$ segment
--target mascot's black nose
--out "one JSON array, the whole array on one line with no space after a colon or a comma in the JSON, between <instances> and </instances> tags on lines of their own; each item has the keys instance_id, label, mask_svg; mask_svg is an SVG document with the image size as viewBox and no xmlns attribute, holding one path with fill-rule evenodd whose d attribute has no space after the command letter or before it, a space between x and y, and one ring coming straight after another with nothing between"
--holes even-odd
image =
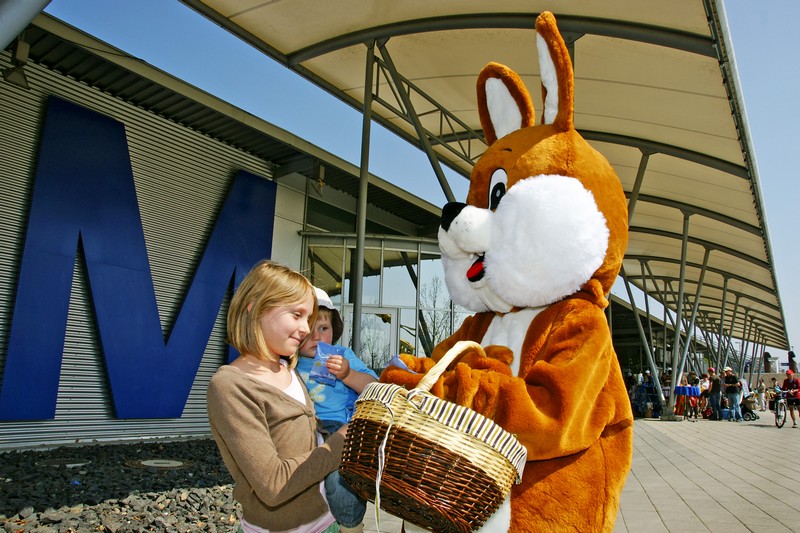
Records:
<instances>
[{"instance_id":1,"label":"mascot's black nose","mask_svg":"<svg viewBox=\"0 0 800 533\"><path fill-rule=\"evenodd\" d=\"M466 204L458 202L450 202L445 205L442 210L441 223L441 227L447 232L452 222L460 213L466 206Z\"/></svg>"}]
</instances>

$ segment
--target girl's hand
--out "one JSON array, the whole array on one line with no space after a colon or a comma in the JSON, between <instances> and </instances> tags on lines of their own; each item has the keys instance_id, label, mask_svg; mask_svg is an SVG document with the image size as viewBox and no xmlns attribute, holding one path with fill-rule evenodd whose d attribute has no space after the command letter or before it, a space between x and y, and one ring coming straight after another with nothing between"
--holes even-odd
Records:
<instances>
[{"instance_id":1,"label":"girl's hand","mask_svg":"<svg viewBox=\"0 0 800 533\"><path fill-rule=\"evenodd\" d=\"M347 359L340 355L334 355L329 357L326 366L328 369L337 379L342 380L346 379L350 373L350 365Z\"/></svg>"}]
</instances>

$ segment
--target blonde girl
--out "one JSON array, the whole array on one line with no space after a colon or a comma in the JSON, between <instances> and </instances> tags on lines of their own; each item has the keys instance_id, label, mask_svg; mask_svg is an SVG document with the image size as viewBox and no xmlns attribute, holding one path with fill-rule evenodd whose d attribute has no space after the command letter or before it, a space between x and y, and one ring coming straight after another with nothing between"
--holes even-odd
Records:
<instances>
[{"instance_id":1,"label":"blonde girl","mask_svg":"<svg viewBox=\"0 0 800 533\"><path fill-rule=\"evenodd\" d=\"M295 370L298 349L313 327L317 313L317 302L313 286L299 273L271 261L261 261L249 272L234 294L227 316L228 333L227 342L241 354L228 365L221 366L209 382L207 402L210 427L223 459L235 482L234 497L241 505L240 531L244 533L312 533L338 531L326 501L322 482L326 475L338 468L347 425L323 442L319 443L315 411L307 392Z\"/></svg>"}]
</instances>

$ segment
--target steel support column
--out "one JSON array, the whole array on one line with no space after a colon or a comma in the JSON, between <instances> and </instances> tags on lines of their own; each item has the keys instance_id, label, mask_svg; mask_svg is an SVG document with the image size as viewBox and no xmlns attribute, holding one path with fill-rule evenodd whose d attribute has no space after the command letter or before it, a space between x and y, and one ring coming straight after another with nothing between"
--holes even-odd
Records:
<instances>
[{"instance_id":1,"label":"steel support column","mask_svg":"<svg viewBox=\"0 0 800 533\"><path fill-rule=\"evenodd\" d=\"M366 59L364 105L362 115L362 131L359 192L357 200L356 255L355 264L352 273L351 283L353 287L353 306L351 347L357 355L361 353L361 344L360 337L365 247L365 242L370 150L372 106L374 63L374 54L375 42L373 41L368 45Z\"/></svg>"},{"instance_id":2,"label":"steel support column","mask_svg":"<svg viewBox=\"0 0 800 533\"><path fill-rule=\"evenodd\" d=\"M749 337L752 326L752 318L745 312L743 324L743 330L740 349L741 353L741 356L739 376L743 376L747 363L747 355L749 348Z\"/></svg>"},{"instance_id":3,"label":"steel support column","mask_svg":"<svg viewBox=\"0 0 800 533\"><path fill-rule=\"evenodd\" d=\"M650 313L649 298L647 290L647 286L645 274L645 261L640 261L640 266L642 282L642 286L644 294L645 306L645 310L647 318L648 333L650 344L651 350L654 345L653 333L652 326L652 322L650 319L651 314Z\"/></svg>"},{"instance_id":4,"label":"steel support column","mask_svg":"<svg viewBox=\"0 0 800 533\"><path fill-rule=\"evenodd\" d=\"M630 197L628 204L628 221L630 225L643 180L646 169L649 159L650 153L642 151L642 155L637 172L636 178Z\"/></svg>"},{"instance_id":5,"label":"steel support column","mask_svg":"<svg viewBox=\"0 0 800 533\"><path fill-rule=\"evenodd\" d=\"M661 301L664 312L664 319L663 323L664 329L664 338L666 344L667 324L667 318L669 318L669 322L674 328L676 324L674 318L666 312L667 308L666 302L667 296L667 281L664 282L664 289L663 291L658 288L657 282L649 266L649 263L645 262L645 267L657 293Z\"/></svg>"},{"instance_id":6,"label":"steel support column","mask_svg":"<svg viewBox=\"0 0 800 533\"><path fill-rule=\"evenodd\" d=\"M758 343L756 347L756 351L758 352L758 370L756 378L756 382L760 379L764 368L764 362L765 342L762 337L761 333L757 330L757 335Z\"/></svg>"},{"instance_id":7,"label":"steel support column","mask_svg":"<svg viewBox=\"0 0 800 533\"><path fill-rule=\"evenodd\" d=\"M738 311L740 297L737 293L736 297L733 313L731 317L731 322L730 331L727 337L725 356L725 359L722 366L724 367L728 366L728 354L731 353L735 356L736 354L732 344L733 331L735 326L735 322Z\"/></svg>"},{"instance_id":8,"label":"steel support column","mask_svg":"<svg viewBox=\"0 0 800 533\"><path fill-rule=\"evenodd\" d=\"M623 266L620 271L626 289L633 314L642 343L645 348L648 361L655 387L658 392L660 404L663 408L665 401L661 387L660 380L654 358L643 329L628 278Z\"/></svg>"},{"instance_id":9,"label":"steel support column","mask_svg":"<svg viewBox=\"0 0 800 533\"><path fill-rule=\"evenodd\" d=\"M756 344L755 340L749 340L752 338L754 339L754 331L756 327L755 323L755 319L751 317L750 320L750 325L747 338L748 348L752 353L749 358L750 362L750 369L748 377L748 383L752 384L753 375L755 371L756 359Z\"/></svg>"},{"instance_id":10,"label":"steel support column","mask_svg":"<svg viewBox=\"0 0 800 533\"><path fill-rule=\"evenodd\" d=\"M50 0L27 0L23 1L15 0L0 0L0 51L4 50L8 44L12 42L28 25L50 2Z\"/></svg>"},{"instance_id":11,"label":"steel support column","mask_svg":"<svg viewBox=\"0 0 800 533\"><path fill-rule=\"evenodd\" d=\"M451 189L437 157L431 145L426 131L422 125L412 103L408 92L404 89L401 78L385 45L385 41L378 44L383 59L395 85L395 88L401 99L405 108L406 112L414 127L422 148L426 155L438 180L448 202L455 202L455 197Z\"/></svg>"},{"instance_id":12,"label":"steel support column","mask_svg":"<svg viewBox=\"0 0 800 533\"><path fill-rule=\"evenodd\" d=\"M720 349L717 354L717 359L715 365L717 371L721 373L722 363L722 357L726 354L721 343L723 336L723 331L725 319L727 302L728 282L728 278L724 276L723 283L723 292L721 306L718 339L720 343L719 346Z\"/></svg>"},{"instance_id":13,"label":"steel support column","mask_svg":"<svg viewBox=\"0 0 800 533\"><path fill-rule=\"evenodd\" d=\"M701 330L703 337L710 352L708 362L708 366L715 365L718 359L717 355L717 348L715 345L714 334L712 330L715 326L712 320L707 315L704 311L698 314L703 320L701 324Z\"/></svg>"},{"instance_id":14,"label":"steel support column","mask_svg":"<svg viewBox=\"0 0 800 533\"><path fill-rule=\"evenodd\" d=\"M704 256L703 265L699 277L691 316L687 330L686 336L686 340L680 362L680 372L675 369L675 378L676 382L683 373L684 367L688 353L689 347L694 334L695 324L701 295L710 255L711 250L706 248Z\"/></svg>"},{"instance_id":15,"label":"steel support column","mask_svg":"<svg viewBox=\"0 0 800 533\"><path fill-rule=\"evenodd\" d=\"M683 301L685 285L685 276L688 251L688 243L689 225L690 213L683 212L683 232L681 250L681 254L680 273L678 295L676 301L676 319L675 334L673 340L671 361L672 373L672 379L668 405L661 415L661 420L675 420L674 410L676 398L674 391L678 374L678 368L680 353L680 342L681 334L680 329L683 310Z\"/></svg>"}]
</instances>

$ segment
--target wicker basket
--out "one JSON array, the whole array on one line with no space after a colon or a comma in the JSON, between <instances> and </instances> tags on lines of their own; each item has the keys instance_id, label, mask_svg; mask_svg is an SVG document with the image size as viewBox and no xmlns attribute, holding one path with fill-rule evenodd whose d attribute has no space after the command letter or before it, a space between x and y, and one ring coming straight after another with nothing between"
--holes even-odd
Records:
<instances>
[{"instance_id":1,"label":"wicker basket","mask_svg":"<svg viewBox=\"0 0 800 533\"><path fill-rule=\"evenodd\" d=\"M397 385L374 383L369 385L359 397L347 434L340 469L340 473L360 496L374 502L376 507L419 526L438 533L467 532L479 528L497 509L508 494L514 481L519 484L526 459L526 450L514 437L488 419L470 409L436 398L428 392L450 363L467 348L481 346L471 341L460 341L423 377L417 388L409 391Z\"/></svg>"}]
</instances>

